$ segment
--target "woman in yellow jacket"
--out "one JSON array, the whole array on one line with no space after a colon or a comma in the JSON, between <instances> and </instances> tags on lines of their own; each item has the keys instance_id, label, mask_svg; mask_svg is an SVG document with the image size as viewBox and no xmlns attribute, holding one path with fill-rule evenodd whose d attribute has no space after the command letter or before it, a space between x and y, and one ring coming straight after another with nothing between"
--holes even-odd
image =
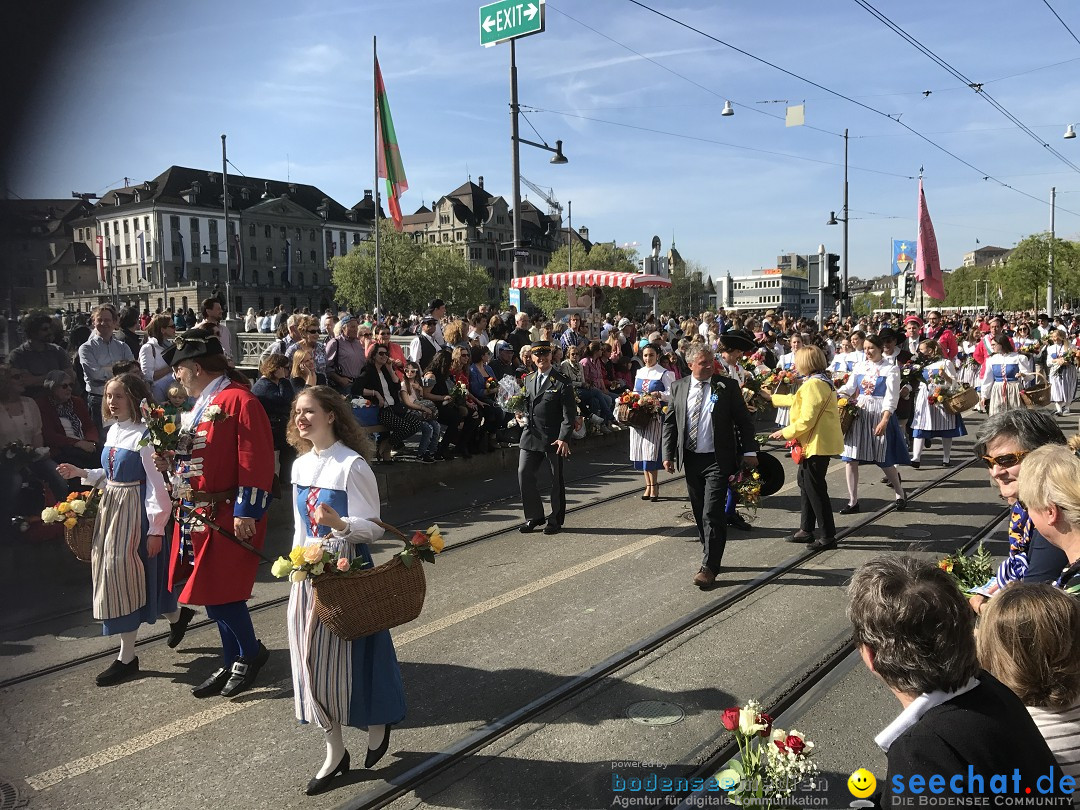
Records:
<instances>
[{"instance_id":1,"label":"woman in yellow jacket","mask_svg":"<svg viewBox=\"0 0 1080 810\"><path fill-rule=\"evenodd\" d=\"M798 466L797 480L802 494L801 528L787 538L793 542L806 542L810 549L820 550L834 547L836 530L827 486L826 475L831 457L844 451L835 391L826 371L827 361L823 352L818 346L808 346L798 350L794 362L796 371L805 380L795 395L772 395L771 400L776 407L790 407L790 422L786 427L771 434L772 439L797 440L802 449L803 457ZM815 527L821 528L821 537L815 539Z\"/></svg>"}]
</instances>

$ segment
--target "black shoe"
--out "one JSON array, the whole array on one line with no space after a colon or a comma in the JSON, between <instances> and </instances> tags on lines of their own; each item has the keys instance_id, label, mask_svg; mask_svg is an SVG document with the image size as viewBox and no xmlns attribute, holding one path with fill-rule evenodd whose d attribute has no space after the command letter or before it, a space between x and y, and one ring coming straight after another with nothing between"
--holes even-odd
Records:
<instances>
[{"instance_id":1,"label":"black shoe","mask_svg":"<svg viewBox=\"0 0 1080 810\"><path fill-rule=\"evenodd\" d=\"M110 666L96 677L96 682L97 686L107 686L119 683L139 673L139 662L137 656L130 663L126 664L122 663L119 659L114 660Z\"/></svg>"},{"instance_id":2,"label":"black shoe","mask_svg":"<svg viewBox=\"0 0 1080 810\"><path fill-rule=\"evenodd\" d=\"M230 677L230 671L223 667L218 669L205 681L191 690L194 697L198 698L202 698L220 694Z\"/></svg>"},{"instance_id":3,"label":"black shoe","mask_svg":"<svg viewBox=\"0 0 1080 810\"><path fill-rule=\"evenodd\" d=\"M940 465L944 468L950 468L953 466L952 465L951 461L947 461L943 460Z\"/></svg>"},{"instance_id":4,"label":"black shoe","mask_svg":"<svg viewBox=\"0 0 1080 810\"><path fill-rule=\"evenodd\" d=\"M543 529L543 533L547 535L553 535L557 534L561 532L561 526L557 524L548 523Z\"/></svg>"},{"instance_id":5,"label":"black shoe","mask_svg":"<svg viewBox=\"0 0 1080 810\"><path fill-rule=\"evenodd\" d=\"M814 541L815 537L813 533L802 533L800 530L792 534L785 537L786 542L799 543L809 543Z\"/></svg>"},{"instance_id":6,"label":"black shoe","mask_svg":"<svg viewBox=\"0 0 1080 810\"><path fill-rule=\"evenodd\" d=\"M913 460L910 462L910 466L915 469L919 469L922 462Z\"/></svg>"},{"instance_id":7,"label":"black shoe","mask_svg":"<svg viewBox=\"0 0 1080 810\"><path fill-rule=\"evenodd\" d=\"M727 517L727 525L741 531L751 531L751 524L745 520L742 516L735 514Z\"/></svg>"},{"instance_id":8,"label":"black shoe","mask_svg":"<svg viewBox=\"0 0 1080 810\"><path fill-rule=\"evenodd\" d=\"M435 453L432 457L434 461L444 461L448 459L447 455L440 451Z\"/></svg>"},{"instance_id":9,"label":"black shoe","mask_svg":"<svg viewBox=\"0 0 1080 810\"><path fill-rule=\"evenodd\" d=\"M895 507L897 511L905 511L907 504L906 498L899 498L895 500Z\"/></svg>"},{"instance_id":10,"label":"black shoe","mask_svg":"<svg viewBox=\"0 0 1080 810\"><path fill-rule=\"evenodd\" d=\"M316 777L310 780L305 790L305 794L309 796L317 795L328 789L331 783L336 776L348 773L351 764L350 755L347 749L346 749L342 758L336 768L325 776L320 777Z\"/></svg>"},{"instance_id":11,"label":"black shoe","mask_svg":"<svg viewBox=\"0 0 1080 810\"><path fill-rule=\"evenodd\" d=\"M843 515L855 514L860 512L860 507L858 501L854 504L847 505L838 512Z\"/></svg>"},{"instance_id":12,"label":"black shoe","mask_svg":"<svg viewBox=\"0 0 1080 810\"><path fill-rule=\"evenodd\" d=\"M387 726L383 741L377 749L368 749L365 760L365 768L370 769L383 757L388 749L391 727Z\"/></svg>"},{"instance_id":13,"label":"black shoe","mask_svg":"<svg viewBox=\"0 0 1080 810\"><path fill-rule=\"evenodd\" d=\"M244 657L239 658L232 666L230 676L220 694L225 697L231 697L244 691L253 683L259 671L269 658L269 652L260 640L258 651L252 661Z\"/></svg>"},{"instance_id":14,"label":"black shoe","mask_svg":"<svg viewBox=\"0 0 1080 810\"><path fill-rule=\"evenodd\" d=\"M818 551L834 548L837 546L837 542L836 538L820 538L806 544L806 547L811 550Z\"/></svg>"},{"instance_id":15,"label":"black shoe","mask_svg":"<svg viewBox=\"0 0 1080 810\"><path fill-rule=\"evenodd\" d=\"M180 616L178 620L170 623L170 631L167 643L168 648L175 648L182 642L192 618L196 615L195 611L185 606L180 608Z\"/></svg>"},{"instance_id":16,"label":"black shoe","mask_svg":"<svg viewBox=\"0 0 1080 810\"><path fill-rule=\"evenodd\" d=\"M654 495L649 498L650 502L658 502L660 499L658 495Z\"/></svg>"},{"instance_id":17,"label":"black shoe","mask_svg":"<svg viewBox=\"0 0 1080 810\"><path fill-rule=\"evenodd\" d=\"M518 528L520 533L531 533L544 524L545 520L542 519L538 520L528 520Z\"/></svg>"},{"instance_id":18,"label":"black shoe","mask_svg":"<svg viewBox=\"0 0 1080 810\"><path fill-rule=\"evenodd\" d=\"M426 464L434 464L436 460L430 453L429 454L425 454L420 458L420 462Z\"/></svg>"},{"instance_id":19,"label":"black shoe","mask_svg":"<svg viewBox=\"0 0 1080 810\"><path fill-rule=\"evenodd\" d=\"M883 477L880 483L884 484L888 484L890 483L888 478L887 477Z\"/></svg>"}]
</instances>

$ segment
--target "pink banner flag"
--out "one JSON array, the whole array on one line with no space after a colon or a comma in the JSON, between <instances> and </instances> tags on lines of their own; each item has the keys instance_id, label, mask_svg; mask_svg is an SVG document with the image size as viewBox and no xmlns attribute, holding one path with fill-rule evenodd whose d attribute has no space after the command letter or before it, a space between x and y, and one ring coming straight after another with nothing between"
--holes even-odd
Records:
<instances>
[{"instance_id":1,"label":"pink banner flag","mask_svg":"<svg viewBox=\"0 0 1080 810\"><path fill-rule=\"evenodd\" d=\"M918 222L918 230L915 279L922 282L923 291L929 296L937 300L945 300L945 293L936 237L926 203L921 177L919 183Z\"/></svg>"}]
</instances>

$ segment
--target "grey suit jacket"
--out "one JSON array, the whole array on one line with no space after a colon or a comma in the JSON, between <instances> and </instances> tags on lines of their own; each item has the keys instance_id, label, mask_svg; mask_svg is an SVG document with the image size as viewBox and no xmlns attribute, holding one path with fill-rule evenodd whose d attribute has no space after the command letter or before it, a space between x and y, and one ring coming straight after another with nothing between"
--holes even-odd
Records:
<instances>
[{"instance_id":1,"label":"grey suit jacket","mask_svg":"<svg viewBox=\"0 0 1080 810\"><path fill-rule=\"evenodd\" d=\"M709 382L710 395L713 391L718 396L712 411L712 422L715 459L724 473L733 474L741 465L741 456L759 450L755 435L751 417L736 380L720 375L714 375ZM664 460L673 462L678 469L682 468L685 452L684 446L687 433L687 400L693 376L680 378L671 386L671 404L664 420L663 433Z\"/></svg>"}]
</instances>

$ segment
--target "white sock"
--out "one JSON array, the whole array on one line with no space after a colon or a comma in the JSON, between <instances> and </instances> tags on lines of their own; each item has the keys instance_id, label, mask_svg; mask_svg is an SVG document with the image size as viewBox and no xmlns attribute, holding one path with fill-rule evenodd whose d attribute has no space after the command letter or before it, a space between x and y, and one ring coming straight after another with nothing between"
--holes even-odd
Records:
<instances>
[{"instance_id":1,"label":"white sock","mask_svg":"<svg viewBox=\"0 0 1080 810\"><path fill-rule=\"evenodd\" d=\"M129 664L135 657L135 644L138 630L119 634L120 642L120 650L118 656L118 660L124 664Z\"/></svg>"},{"instance_id":2,"label":"white sock","mask_svg":"<svg viewBox=\"0 0 1080 810\"><path fill-rule=\"evenodd\" d=\"M942 443L943 463L949 463L951 456L951 448L953 440L952 438L943 438Z\"/></svg>"},{"instance_id":3,"label":"white sock","mask_svg":"<svg viewBox=\"0 0 1080 810\"><path fill-rule=\"evenodd\" d=\"M854 505L858 503L859 468L857 463L850 462L845 465L845 471L847 486L849 493L849 505Z\"/></svg>"},{"instance_id":4,"label":"white sock","mask_svg":"<svg viewBox=\"0 0 1080 810\"><path fill-rule=\"evenodd\" d=\"M370 725L368 728L369 735L368 748L372 750L378 749L383 743L387 729L387 725L384 724L380 725Z\"/></svg>"},{"instance_id":5,"label":"white sock","mask_svg":"<svg viewBox=\"0 0 1080 810\"><path fill-rule=\"evenodd\" d=\"M904 498L904 493L899 472L894 465L894 467L885 468L883 472L892 487L898 498Z\"/></svg>"},{"instance_id":6,"label":"white sock","mask_svg":"<svg viewBox=\"0 0 1080 810\"><path fill-rule=\"evenodd\" d=\"M177 610L170 612L161 614L166 619L171 623L175 623L180 620L181 612L179 608Z\"/></svg>"},{"instance_id":7,"label":"white sock","mask_svg":"<svg viewBox=\"0 0 1080 810\"><path fill-rule=\"evenodd\" d=\"M332 729L325 731L326 747L326 758L322 766L315 776L319 777L323 777L327 775L338 766L344 755L345 749L342 737L342 729L341 725L335 725Z\"/></svg>"},{"instance_id":8,"label":"white sock","mask_svg":"<svg viewBox=\"0 0 1080 810\"><path fill-rule=\"evenodd\" d=\"M912 461L918 462L921 461L921 457L925 444L925 439L921 438L914 438L913 442Z\"/></svg>"}]
</instances>

